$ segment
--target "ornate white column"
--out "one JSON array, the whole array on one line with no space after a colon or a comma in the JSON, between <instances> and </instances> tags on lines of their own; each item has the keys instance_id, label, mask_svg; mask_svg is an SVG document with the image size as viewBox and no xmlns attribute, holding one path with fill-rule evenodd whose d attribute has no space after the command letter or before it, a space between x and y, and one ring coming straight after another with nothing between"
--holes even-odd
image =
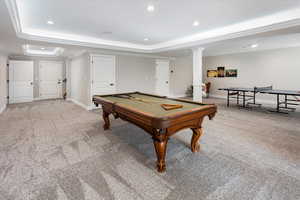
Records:
<instances>
[{"instance_id":1,"label":"ornate white column","mask_svg":"<svg viewBox=\"0 0 300 200\"><path fill-rule=\"evenodd\" d=\"M201 48L197 48L193 49L193 100L195 101L202 102L202 59L203 55L202 55L204 48L200 47Z\"/></svg>"}]
</instances>

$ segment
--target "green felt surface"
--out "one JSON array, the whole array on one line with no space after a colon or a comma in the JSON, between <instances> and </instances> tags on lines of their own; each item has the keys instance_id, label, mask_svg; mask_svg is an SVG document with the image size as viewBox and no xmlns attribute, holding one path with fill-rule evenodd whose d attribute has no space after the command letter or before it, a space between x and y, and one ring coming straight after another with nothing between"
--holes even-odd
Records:
<instances>
[{"instance_id":1,"label":"green felt surface","mask_svg":"<svg viewBox=\"0 0 300 200\"><path fill-rule=\"evenodd\" d=\"M150 102L144 102L132 99L128 99L111 96L101 97L103 98L116 103L120 105L124 105L124 106L136 109L142 112L148 113L157 117L161 117L180 112L187 110L191 110L192 109L201 107L203 105L201 105L194 103L190 103L179 101L162 98L141 94L130 94L131 96L145 100ZM161 104L179 104L184 106L181 108L167 111L161 107Z\"/></svg>"}]
</instances>

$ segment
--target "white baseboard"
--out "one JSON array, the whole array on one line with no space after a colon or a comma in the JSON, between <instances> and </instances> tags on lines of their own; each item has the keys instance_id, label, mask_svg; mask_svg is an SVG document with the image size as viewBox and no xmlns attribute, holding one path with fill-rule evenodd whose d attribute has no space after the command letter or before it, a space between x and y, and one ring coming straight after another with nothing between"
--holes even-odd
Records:
<instances>
[{"instance_id":1,"label":"white baseboard","mask_svg":"<svg viewBox=\"0 0 300 200\"><path fill-rule=\"evenodd\" d=\"M62 97L56 98L50 98L44 97L46 98L41 97L37 97L33 99L33 101L37 101L48 100L55 100L64 99Z\"/></svg>"},{"instance_id":2,"label":"white baseboard","mask_svg":"<svg viewBox=\"0 0 300 200\"><path fill-rule=\"evenodd\" d=\"M74 99L70 98L68 98L67 101L71 101L77 105L87 110L92 110L92 106L88 106Z\"/></svg>"},{"instance_id":3,"label":"white baseboard","mask_svg":"<svg viewBox=\"0 0 300 200\"><path fill-rule=\"evenodd\" d=\"M33 101L37 101L44 100L39 97L37 97L33 99Z\"/></svg>"},{"instance_id":4,"label":"white baseboard","mask_svg":"<svg viewBox=\"0 0 300 200\"><path fill-rule=\"evenodd\" d=\"M173 98L179 98L184 97L187 95L185 94L177 94L175 95L172 94L168 95L168 97Z\"/></svg>"},{"instance_id":5,"label":"white baseboard","mask_svg":"<svg viewBox=\"0 0 300 200\"><path fill-rule=\"evenodd\" d=\"M0 114L4 112L6 109L7 105L6 104L1 108L0 109Z\"/></svg>"},{"instance_id":6,"label":"white baseboard","mask_svg":"<svg viewBox=\"0 0 300 200\"><path fill-rule=\"evenodd\" d=\"M96 108L92 106L86 106L88 107L85 109L90 110L98 109L96 106Z\"/></svg>"}]
</instances>

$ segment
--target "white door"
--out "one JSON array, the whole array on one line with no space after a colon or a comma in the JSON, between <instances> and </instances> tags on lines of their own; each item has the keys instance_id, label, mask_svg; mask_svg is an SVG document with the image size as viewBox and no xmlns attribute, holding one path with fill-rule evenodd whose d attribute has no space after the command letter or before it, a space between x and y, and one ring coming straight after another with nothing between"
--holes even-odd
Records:
<instances>
[{"instance_id":1,"label":"white door","mask_svg":"<svg viewBox=\"0 0 300 200\"><path fill-rule=\"evenodd\" d=\"M16 61L13 60L9 61L9 103L16 103L29 102L33 101L33 69L34 65L33 61Z\"/></svg>"},{"instance_id":2,"label":"white door","mask_svg":"<svg viewBox=\"0 0 300 200\"><path fill-rule=\"evenodd\" d=\"M62 98L62 83L63 75L62 77L63 69L63 64L62 62L50 61L41 61L39 64L39 95L40 99L47 99Z\"/></svg>"},{"instance_id":3,"label":"white door","mask_svg":"<svg viewBox=\"0 0 300 200\"><path fill-rule=\"evenodd\" d=\"M156 90L156 94L164 96L168 96L169 94L169 61L156 61L156 73L155 71L156 76L155 80L156 80L155 86Z\"/></svg>"},{"instance_id":4,"label":"white door","mask_svg":"<svg viewBox=\"0 0 300 200\"><path fill-rule=\"evenodd\" d=\"M91 58L91 96L95 95L112 94L116 92L116 77L115 60L115 56L101 55L92 55Z\"/></svg>"}]
</instances>

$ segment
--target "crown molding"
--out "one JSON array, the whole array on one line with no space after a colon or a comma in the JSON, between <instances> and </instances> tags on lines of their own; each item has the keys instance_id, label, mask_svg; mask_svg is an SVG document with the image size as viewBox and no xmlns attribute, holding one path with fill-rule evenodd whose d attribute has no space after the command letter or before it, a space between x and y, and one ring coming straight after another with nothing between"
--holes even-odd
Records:
<instances>
[{"instance_id":1,"label":"crown molding","mask_svg":"<svg viewBox=\"0 0 300 200\"><path fill-rule=\"evenodd\" d=\"M300 9L291 11L282 13L265 17L259 18L252 20L232 25L201 33L175 40L164 43L162 43L155 48L159 49L160 48L165 50L167 46L171 47L172 49L177 48L190 47L197 46L219 41L243 37L256 34L265 32L278 30L295 26L300 25Z\"/></svg>"},{"instance_id":2,"label":"crown molding","mask_svg":"<svg viewBox=\"0 0 300 200\"><path fill-rule=\"evenodd\" d=\"M91 55L95 55L99 54L108 55L128 56L136 57L149 58L155 59L170 60L175 60L175 57L162 56L151 54L142 53L132 52L119 51L109 50L101 50L99 51L86 51Z\"/></svg>"},{"instance_id":3,"label":"crown molding","mask_svg":"<svg viewBox=\"0 0 300 200\"><path fill-rule=\"evenodd\" d=\"M200 32L196 34L172 40L151 45L146 45L127 42L108 40L79 35L67 34L34 29L22 26L22 21L19 16L19 9L16 0L5 0L15 30L18 37L24 39L38 41L57 43L69 45L75 45L87 47L136 52L141 53L156 53L183 48L199 46L214 42L242 37L260 33L282 29L300 25L300 9L293 9L266 16L238 23L208 31Z\"/></svg>"},{"instance_id":4,"label":"crown molding","mask_svg":"<svg viewBox=\"0 0 300 200\"><path fill-rule=\"evenodd\" d=\"M53 51L36 50L31 49L32 45L29 45L27 44L22 46L24 55L29 56L35 56L52 57L57 57L61 56L64 51L64 49L59 47L57 47L53 48Z\"/></svg>"},{"instance_id":5,"label":"crown molding","mask_svg":"<svg viewBox=\"0 0 300 200\"><path fill-rule=\"evenodd\" d=\"M146 45L141 45L132 43L117 41L107 40L103 40L103 39L84 36L68 34L51 32L47 31L32 29L27 28L21 30L23 31L16 35L22 39L31 40L45 42L65 44L66 45L73 45L94 48L109 49L113 50L132 51L144 53L145 52L151 51L151 47Z\"/></svg>"},{"instance_id":6,"label":"crown molding","mask_svg":"<svg viewBox=\"0 0 300 200\"><path fill-rule=\"evenodd\" d=\"M206 48L200 47L194 47L193 49L192 47L192 52L196 52L199 51L203 52L205 49Z\"/></svg>"},{"instance_id":7,"label":"crown molding","mask_svg":"<svg viewBox=\"0 0 300 200\"><path fill-rule=\"evenodd\" d=\"M67 58L73 60L71 59L75 59L89 52L86 50L82 50L78 52L73 55L67 57Z\"/></svg>"},{"instance_id":8,"label":"crown molding","mask_svg":"<svg viewBox=\"0 0 300 200\"><path fill-rule=\"evenodd\" d=\"M10 55L9 54L8 59L13 60L28 60L32 61L36 60L53 61L64 62L65 58L66 57L55 57L39 56L35 56L19 55Z\"/></svg>"},{"instance_id":9,"label":"crown molding","mask_svg":"<svg viewBox=\"0 0 300 200\"><path fill-rule=\"evenodd\" d=\"M111 55L116 56L130 56L135 57L150 58L154 59L171 60L175 60L175 57L171 57L155 55L151 54L140 53L130 52L121 51L109 50L83 50L73 55L68 57L68 59L75 59L81 56L86 54L92 56L102 55L106 55L111 56Z\"/></svg>"},{"instance_id":10,"label":"crown molding","mask_svg":"<svg viewBox=\"0 0 300 200\"><path fill-rule=\"evenodd\" d=\"M22 32L21 21L19 16L19 12L16 0L5 0L6 5L9 12L10 17L13 24L13 26L15 30L16 34L20 33Z\"/></svg>"},{"instance_id":11,"label":"crown molding","mask_svg":"<svg viewBox=\"0 0 300 200\"><path fill-rule=\"evenodd\" d=\"M286 46L278 47L263 47L256 49L244 49L232 51L228 51L220 53L214 53L212 54L208 53L203 57L214 57L219 56L232 55L246 53L251 53L267 51L278 50L283 49L298 48L300 47L300 43L295 43L297 44L284 45Z\"/></svg>"}]
</instances>

